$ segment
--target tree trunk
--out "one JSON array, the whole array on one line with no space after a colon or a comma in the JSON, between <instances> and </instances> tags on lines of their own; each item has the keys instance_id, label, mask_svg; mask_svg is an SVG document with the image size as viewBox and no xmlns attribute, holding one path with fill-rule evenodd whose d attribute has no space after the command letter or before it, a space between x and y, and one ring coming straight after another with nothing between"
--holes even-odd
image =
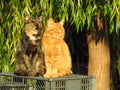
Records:
<instances>
[{"instance_id":1,"label":"tree trunk","mask_svg":"<svg viewBox=\"0 0 120 90\"><path fill-rule=\"evenodd\" d=\"M110 90L110 57L109 44L104 40L106 39L100 40L100 41L96 43L96 40L92 39L93 33L90 35L89 34L87 38L88 42L89 57L88 68L88 75L95 75L96 77L96 90Z\"/></svg>"}]
</instances>

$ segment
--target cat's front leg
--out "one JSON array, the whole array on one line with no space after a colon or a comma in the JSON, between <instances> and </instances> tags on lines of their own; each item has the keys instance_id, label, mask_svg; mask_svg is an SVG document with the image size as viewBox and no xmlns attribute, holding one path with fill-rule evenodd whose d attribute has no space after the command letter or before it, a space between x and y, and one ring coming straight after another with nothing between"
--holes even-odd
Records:
<instances>
[{"instance_id":1,"label":"cat's front leg","mask_svg":"<svg viewBox=\"0 0 120 90\"><path fill-rule=\"evenodd\" d=\"M52 59L52 73L51 77L55 78L59 76L58 73L59 68L58 68L60 64L61 58L60 54L56 54L58 55L54 55Z\"/></svg>"},{"instance_id":2,"label":"cat's front leg","mask_svg":"<svg viewBox=\"0 0 120 90\"><path fill-rule=\"evenodd\" d=\"M49 69L46 65L46 73L44 75L45 78L50 78L51 76L51 72L50 67Z\"/></svg>"},{"instance_id":3,"label":"cat's front leg","mask_svg":"<svg viewBox=\"0 0 120 90\"><path fill-rule=\"evenodd\" d=\"M55 59L57 58L44 57L47 59L45 59L46 67L46 72L44 76L44 77L48 78L52 77L50 78L54 78L58 77L58 73L56 72L58 72L57 65L58 67L57 61L59 61Z\"/></svg>"},{"instance_id":4,"label":"cat's front leg","mask_svg":"<svg viewBox=\"0 0 120 90\"><path fill-rule=\"evenodd\" d=\"M44 77L49 78L54 78L58 77L57 71L56 73L55 71L57 70L53 70L50 72L47 71L44 75Z\"/></svg>"},{"instance_id":5,"label":"cat's front leg","mask_svg":"<svg viewBox=\"0 0 120 90\"><path fill-rule=\"evenodd\" d=\"M52 69L51 77L54 78L58 77L58 69L54 67Z\"/></svg>"},{"instance_id":6,"label":"cat's front leg","mask_svg":"<svg viewBox=\"0 0 120 90\"><path fill-rule=\"evenodd\" d=\"M45 60L46 72L44 75L45 78L50 78L51 77L52 69L52 62L50 58L50 57L45 54Z\"/></svg>"},{"instance_id":7,"label":"cat's front leg","mask_svg":"<svg viewBox=\"0 0 120 90\"><path fill-rule=\"evenodd\" d=\"M19 55L18 57L17 55L16 62L16 66L14 74L17 75L21 75L25 76L28 75L27 70L27 68L25 64L24 59L23 57Z\"/></svg>"}]
</instances>

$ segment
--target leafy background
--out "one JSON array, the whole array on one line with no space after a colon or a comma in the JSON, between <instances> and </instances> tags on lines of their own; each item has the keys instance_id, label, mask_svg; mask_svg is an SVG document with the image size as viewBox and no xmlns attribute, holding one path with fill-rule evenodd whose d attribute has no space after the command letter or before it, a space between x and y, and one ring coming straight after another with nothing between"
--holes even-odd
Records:
<instances>
[{"instance_id":1,"label":"leafy background","mask_svg":"<svg viewBox=\"0 0 120 90\"><path fill-rule=\"evenodd\" d=\"M78 38L75 33L87 32L89 30L94 30L95 17L97 16L99 9L102 13L101 14L101 20L103 17L107 17L107 21L109 22L110 44L111 54L111 79L113 83L117 83L119 82L120 70L120 0L86 0L84 3L84 0L21 0L0 0L0 72L13 72L15 67L15 53L16 49L21 37L21 33L23 29L24 25L24 15L28 15L34 18L38 18L41 14L43 17L43 31L44 31L47 19L51 17L56 21L60 21L61 19L65 19L65 23L66 33L67 31L66 39L69 39L67 43L70 47L72 55L75 50L73 47L74 43L72 38L73 38L79 43L75 43L79 45L80 40ZM82 34L83 35L81 35L81 39L87 38ZM75 37L72 37L72 33L76 35L73 35Z\"/></svg>"}]
</instances>

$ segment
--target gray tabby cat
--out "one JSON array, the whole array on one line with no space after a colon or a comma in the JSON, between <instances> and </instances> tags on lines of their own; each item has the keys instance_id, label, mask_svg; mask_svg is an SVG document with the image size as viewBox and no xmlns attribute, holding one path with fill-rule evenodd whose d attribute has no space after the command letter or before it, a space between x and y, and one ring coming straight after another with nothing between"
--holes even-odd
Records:
<instances>
[{"instance_id":1,"label":"gray tabby cat","mask_svg":"<svg viewBox=\"0 0 120 90\"><path fill-rule=\"evenodd\" d=\"M42 24L41 20L43 19L39 18L38 20L31 18L28 16L25 17L25 22L24 29L22 34L22 38L16 52L16 68L14 73L17 75L29 76L33 76L44 75L45 71L45 66L43 53L40 46L41 42L41 38Z\"/></svg>"}]
</instances>

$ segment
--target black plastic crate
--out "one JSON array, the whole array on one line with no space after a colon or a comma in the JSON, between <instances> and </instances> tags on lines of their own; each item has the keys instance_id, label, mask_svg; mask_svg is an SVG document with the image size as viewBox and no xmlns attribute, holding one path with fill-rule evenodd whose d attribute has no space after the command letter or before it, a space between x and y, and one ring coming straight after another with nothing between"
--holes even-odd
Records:
<instances>
[{"instance_id":1,"label":"black plastic crate","mask_svg":"<svg viewBox=\"0 0 120 90\"><path fill-rule=\"evenodd\" d=\"M41 76L37 77L20 76L15 75L11 73L0 73L0 90L96 90L95 87L96 86L95 77L93 76L87 76L72 74L74 75L65 76L57 78L45 78Z\"/></svg>"}]
</instances>

